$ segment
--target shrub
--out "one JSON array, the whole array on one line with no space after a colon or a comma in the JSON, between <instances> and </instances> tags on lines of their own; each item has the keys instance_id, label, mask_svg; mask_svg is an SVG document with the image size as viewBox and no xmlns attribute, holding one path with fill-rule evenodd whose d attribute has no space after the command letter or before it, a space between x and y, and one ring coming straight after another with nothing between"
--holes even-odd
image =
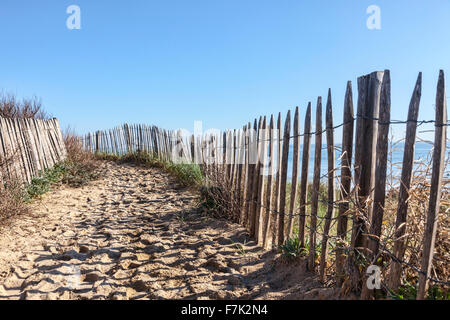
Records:
<instances>
[{"instance_id":1,"label":"shrub","mask_svg":"<svg viewBox=\"0 0 450 320\"><path fill-rule=\"evenodd\" d=\"M43 119L47 119L51 118L49 114L43 110L41 100L36 97L29 99L23 99L21 100L17 99L15 95L2 92L0 95L0 117L7 118L26 118Z\"/></svg>"},{"instance_id":2,"label":"shrub","mask_svg":"<svg viewBox=\"0 0 450 320\"><path fill-rule=\"evenodd\" d=\"M16 182L9 181L0 186L0 225L4 225L10 218L27 213L28 209L24 203L24 193L22 185Z\"/></svg>"}]
</instances>

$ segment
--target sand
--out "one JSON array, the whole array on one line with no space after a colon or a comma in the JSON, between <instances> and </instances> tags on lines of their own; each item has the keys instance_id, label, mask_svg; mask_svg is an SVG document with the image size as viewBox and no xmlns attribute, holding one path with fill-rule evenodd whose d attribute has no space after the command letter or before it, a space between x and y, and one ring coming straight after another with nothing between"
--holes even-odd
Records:
<instances>
[{"instance_id":1,"label":"sand","mask_svg":"<svg viewBox=\"0 0 450 320\"><path fill-rule=\"evenodd\" d=\"M301 299L325 299L336 298L338 290L322 285L314 273L307 272L303 262L287 263L278 253L264 251L255 245L245 229L237 224L200 215L196 209L196 193L178 185L175 180L157 168L143 168L128 164L119 165L105 161L103 177L82 188L59 187L32 204L31 213L14 220L8 227L0 230L0 299L71 299Z\"/></svg>"}]
</instances>

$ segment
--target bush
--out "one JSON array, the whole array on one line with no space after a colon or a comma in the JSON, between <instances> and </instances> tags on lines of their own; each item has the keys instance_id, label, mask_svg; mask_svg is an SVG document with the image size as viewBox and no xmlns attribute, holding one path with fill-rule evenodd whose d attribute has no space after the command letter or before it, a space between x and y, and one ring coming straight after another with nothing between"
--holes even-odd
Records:
<instances>
[{"instance_id":1,"label":"bush","mask_svg":"<svg viewBox=\"0 0 450 320\"><path fill-rule=\"evenodd\" d=\"M29 99L24 99L20 100L16 98L16 96L12 94L7 94L2 92L0 95L0 117L7 118L25 118L44 119L48 119L52 117L43 110L41 100L36 97Z\"/></svg>"}]
</instances>

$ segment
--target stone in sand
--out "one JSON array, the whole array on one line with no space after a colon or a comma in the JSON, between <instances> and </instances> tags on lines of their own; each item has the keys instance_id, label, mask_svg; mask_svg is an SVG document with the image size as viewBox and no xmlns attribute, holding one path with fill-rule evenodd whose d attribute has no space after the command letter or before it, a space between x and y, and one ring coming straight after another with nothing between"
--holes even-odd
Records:
<instances>
[{"instance_id":1,"label":"stone in sand","mask_svg":"<svg viewBox=\"0 0 450 320\"><path fill-rule=\"evenodd\" d=\"M89 282L93 283L99 280L99 275L95 273L89 273L87 274L86 275L84 281L87 282Z\"/></svg>"},{"instance_id":2,"label":"stone in sand","mask_svg":"<svg viewBox=\"0 0 450 320\"><path fill-rule=\"evenodd\" d=\"M141 266L141 264L133 262L132 262L128 265L128 269L133 269L137 268Z\"/></svg>"},{"instance_id":3,"label":"stone in sand","mask_svg":"<svg viewBox=\"0 0 450 320\"><path fill-rule=\"evenodd\" d=\"M89 248L87 246L81 245L79 248L79 252L83 254L85 254L89 252Z\"/></svg>"},{"instance_id":4,"label":"stone in sand","mask_svg":"<svg viewBox=\"0 0 450 320\"><path fill-rule=\"evenodd\" d=\"M140 280L138 280L132 283L132 288L138 292L142 292L147 290L147 286L144 281Z\"/></svg>"},{"instance_id":5,"label":"stone in sand","mask_svg":"<svg viewBox=\"0 0 450 320\"><path fill-rule=\"evenodd\" d=\"M228 278L228 283L235 286L240 284L241 282L241 278L239 276L233 275L232 276Z\"/></svg>"}]
</instances>

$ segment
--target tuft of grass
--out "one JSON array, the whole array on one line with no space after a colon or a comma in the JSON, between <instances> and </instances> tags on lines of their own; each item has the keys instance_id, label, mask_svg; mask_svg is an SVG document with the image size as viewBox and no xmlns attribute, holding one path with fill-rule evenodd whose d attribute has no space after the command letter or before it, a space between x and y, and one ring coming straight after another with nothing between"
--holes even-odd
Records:
<instances>
[{"instance_id":1,"label":"tuft of grass","mask_svg":"<svg viewBox=\"0 0 450 320\"><path fill-rule=\"evenodd\" d=\"M239 243L234 243L234 247L237 251L239 255L245 256L247 253L243 245ZM244 243L245 246L246 242L246 240Z\"/></svg>"},{"instance_id":2,"label":"tuft of grass","mask_svg":"<svg viewBox=\"0 0 450 320\"><path fill-rule=\"evenodd\" d=\"M200 185L202 183L203 179L202 173L200 167L196 164L191 164L181 163L177 164L173 163L166 163L164 167L167 171L177 178L177 179L182 185L187 186L193 185L196 186Z\"/></svg>"},{"instance_id":3,"label":"tuft of grass","mask_svg":"<svg viewBox=\"0 0 450 320\"><path fill-rule=\"evenodd\" d=\"M281 251L283 257L293 260L301 256L305 256L307 253L307 249L301 246L301 244L299 238L295 236L296 237L292 237L285 240L284 244L283 244L279 246L279 250Z\"/></svg>"}]
</instances>

